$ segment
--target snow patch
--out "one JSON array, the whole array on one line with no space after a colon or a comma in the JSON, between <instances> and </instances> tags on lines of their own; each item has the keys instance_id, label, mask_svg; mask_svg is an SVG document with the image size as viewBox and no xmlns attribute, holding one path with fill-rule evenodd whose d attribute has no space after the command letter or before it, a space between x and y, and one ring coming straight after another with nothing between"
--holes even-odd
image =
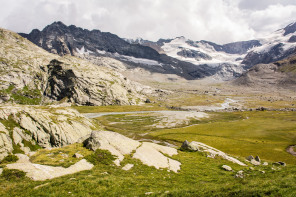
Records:
<instances>
[{"instance_id":1,"label":"snow patch","mask_svg":"<svg viewBox=\"0 0 296 197\"><path fill-rule=\"evenodd\" d=\"M90 53L94 53L93 52L89 50L85 50L85 48L83 45L81 49L77 48L76 47L76 51L81 55L85 55L83 54L89 55Z\"/></svg>"}]
</instances>

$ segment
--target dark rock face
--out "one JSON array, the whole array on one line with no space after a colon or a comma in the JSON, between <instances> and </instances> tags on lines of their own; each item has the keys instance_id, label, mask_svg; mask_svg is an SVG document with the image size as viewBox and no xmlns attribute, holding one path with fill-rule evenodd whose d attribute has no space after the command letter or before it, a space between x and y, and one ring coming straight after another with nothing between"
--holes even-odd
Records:
<instances>
[{"instance_id":1,"label":"dark rock face","mask_svg":"<svg viewBox=\"0 0 296 197\"><path fill-rule=\"evenodd\" d=\"M296 22L294 23L292 23L286 27L284 29L285 33L284 31L284 36L288 35L288 34L296 32Z\"/></svg>"},{"instance_id":2,"label":"dark rock face","mask_svg":"<svg viewBox=\"0 0 296 197\"><path fill-rule=\"evenodd\" d=\"M96 50L105 51L113 53L118 53L122 55L158 60L160 55L154 50L148 47L143 46L139 45L132 45L128 43L114 34L102 32L98 30L93 30L91 31L77 27L73 25L67 26L61 22L56 22L46 27L41 31L37 30L33 30L30 34L25 34L21 33L20 35L28 39L37 45L52 53L63 55L69 54L74 55L77 53L77 49L81 49L83 46L86 51L90 51L97 54Z\"/></svg>"},{"instance_id":3,"label":"dark rock face","mask_svg":"<svg viewBox=\"0 0 296 197\"><path fill-rule=\"evenodd\" d=\"M194 58L198 60L204 59L205 60L211 60L212 58L212 57L206 54L199 51L192 50L188 49L182 49L181 51L177 53L177 55L187 58Z\"/></svg>"},{"instance_id":4,"label":"dark rock face","mask_svg":"<svg viewBox=\"0 0 296 197\"><path fill-rule=\"evenodd\" d=\"M294 35L290 37L288 41L288 42L293 43L295 43L296 41L296 35Z\"/></svg>"},{"instance_id":5,"label":"dark rock face","mask_svg":"<svg viewBox=\"0 0 296 197\"><path fill-rule=\"evenodd\" d=\"M235 42L222 45L219 45L212 42L206 41L200 41L200 42L208 44L212 46L213 46L216 51L222 51L226 53L233 54L244 54L250 49L254 47L261 46L260 42L257 40L249 40L251 41L247 41ZM194 45L194 42L186 42L189 44L196 47L196 45Z\"/></svg>"},{"instance_id":6,"label":"dark rock face","mask_svg":"<svg viewBox=\"0 0 296 197\"><path fill-rule=\"evenodd\" d=\"M255 65L258 64L262 64L260 63L266 64L281 60L287 57L296 52L296 46L295 48L291 48L288 50L284 51L283 46L285 46L281 43L279 43L271 48L269 51L263 53L251 52L247 54L242 63L243 64L247 67L245 68L250 68Z\"/></svg>"},{"instance_id":7,"label":"dark rock face","mask_svg":"<svg viewBox=\"0 0 296 197\"><path fill-rule=\"evenodd\" d=\"M44 93L44 94L50 98L58 101L66 97L68 98L72 98L75 90L74 88L75 86L75 76L72 70L64 70L61 65L63 63L56 60L52 60L48 66L48 73L49 75L47 88Z\"/></svg>"}]
</instances>

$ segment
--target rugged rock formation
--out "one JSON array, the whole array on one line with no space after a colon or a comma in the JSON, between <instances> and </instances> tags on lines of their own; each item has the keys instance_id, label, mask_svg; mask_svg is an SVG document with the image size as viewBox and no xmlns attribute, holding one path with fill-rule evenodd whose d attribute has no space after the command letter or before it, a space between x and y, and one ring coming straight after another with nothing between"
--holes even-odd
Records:
<instances>
[{"instance_id":1,"label":"rugged rock formation","mask_svg":"<svg viewBox=\"0 0 296 197\"><path fill-rule=\"evenodd\" d=\"M200 142L192 141L190 144L187 140L185 141L184 141L181 147L182 151L183 150L195 151L204 152L208 154L208 157L212 157L213 158L217 156L219 156L225 159L242 166L246 166L247 165L238 160L230 156L229 156L225 153L219 150L205 144Z\"/></svg>"},{"instance_id":2,"label":"rugged rock formation","mask_svg":"<svg viewBox=\"0 0 296 197\"><path fill-rule=\"evenodd\" d=\"M141 143L114 132L106 131L93 131L91 135L84 143L86 147L92 150L101 149L110 151L114 155L118 157L118 159L114 161L116 165L120 166L120 162L123 160L125 155L132 155L133 158L138 159L144 164L149 166L153 166L158 169L162 168L166 168L171 171L178 172L180 168L181 163L177 161L167 157L164 154L171 156L178 154L177 150L174 148L164 146L152 143L146 142Z\"/></svg>"},{"instance_id":3,"label":"rugged rock formation","mask_svg":"<svg viewBox=\"0 0 296 197\"><path fill-rule=\"evenodd\" d=\"M295 90L296 88L296 81L295 77L296 65L296 56L294 55L288 58L284 59L284 60L269 64L259 64L253 67L246 72L240 77L232 82L233 84L237 85L255 87L279 87L287 89L291 89Z\"/></svg>"},{"instance_id":4,"label":"rugged rock formation","mask_svg":"<svg viewBox=\"0 0 296 197\"><path fill-rule=\"evenodd\" d=\"M66 109L47 107L49 108L42 108L22 106L4 106L0 108L0 160L9 153L19 151L27 153L34 150L31 149L37 145L41 147L59 147L77 142L81 142L88 138L95 126L92 121L84 117L75 110L64 108Z\"/></svg>"},{"instance_id":5,"label":"rugged rock formation","mask_svg":"<svg viewBox=\"0 0 296 197\"><path fill-rule=\"evenodd\" d=\"M13 102L23 104L39 104L52 101L63 101L70 102L82 105L110 105L115 104L130 105L144 102L146 99L143 93L152 92L154 91L148 87L132 82L116 71L105 68L104 64L117 65L121 65L122 63L110 58L103 58L95 65L81 59L69 56L63 58L46 52L15 33L1 29L0 34L0 102Z\"/></svg>"}]
</instances>

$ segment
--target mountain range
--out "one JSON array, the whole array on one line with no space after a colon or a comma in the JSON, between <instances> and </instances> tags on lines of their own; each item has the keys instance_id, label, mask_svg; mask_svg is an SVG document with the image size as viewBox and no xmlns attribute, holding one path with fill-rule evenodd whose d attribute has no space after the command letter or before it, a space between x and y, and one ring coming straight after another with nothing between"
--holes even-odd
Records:
<instances>
[{"instance_id":1,"label":"mountain range","mask_svg":"<svg viewBox=\"0 0 296 197\"><path fill-rule=\"evenodd\" d=\"M35 44L52 53L60 55L69 55L81 57L89 59L105 56L117 59L125 63L126 67L130 69L139 67L144 69L153 73L174 74L189 80L205 78L220 80L230 80L239 77L243 72L257 64L263 63L266 64L281 60L296 52L296 23L293 23L282 29L276 31L265 37L254 40L235 42L222 45L207 41L194 41L181 36L173 39L160 39L156 42L145 40L139 38L135 40L121 38L116 35L95 30L90 31L73 25L68 26L60 22L55 22L47 26L41 31L35 28L30 34L19 33L26 38Z\"/></svg>"}]
</instances>

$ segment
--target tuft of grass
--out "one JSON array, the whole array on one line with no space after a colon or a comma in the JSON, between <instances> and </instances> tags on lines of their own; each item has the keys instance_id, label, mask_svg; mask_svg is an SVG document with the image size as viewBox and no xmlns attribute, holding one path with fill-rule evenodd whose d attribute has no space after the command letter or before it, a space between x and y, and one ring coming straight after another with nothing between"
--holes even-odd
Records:
<instances>
[{"instance_id":1,"label":"tuft of grass","mask_svg":"<svg viewBox=\"0 0 296 197\"><path fill-rule=\"evenodd\" d=\"M19 182L19 179L23 179L25 177L26 173L22 171L14 169L9 169L5 168L3 171L1 176L5 179L9 181L16 181L18 180Z\"/></svg>"},{"instance_id":2,"label":"tuft of grass","mask_svg":"<svg viewBox=\"0 0 296 197\"><path fill-rule=\"evenodd\" d=\"M13 163L17 161L18 161L18 157L14 155L10 154L11 155L7 155L0 163L0 164Z\"/></svg>"},{"instance_id":3,"label":"tuft of grass","mask_svg":"<svg viewBox=\"0 0 296 197\"><path fill-rule=\"evenodd\" d=\"M33 144L29 141L23 139L22 143L23 143L25 147L29 147L31 151L38 151L36 150L43 148L41 147L37 144L33 145L35 144Z\"/></svg>"},{"instance_id":4,"label":"tuft of grass","mask_svg":"<svg viewBox=\"0 0 296 197\"><path fill-rule=\"evenodd\" d=\"M91 154L85 157L86 160L95 165L101 164L108 165L112 164L113 162L116 158L116 157L112 155L109 151L105 150L98 149Z\"/></svg>"},{"instance_id":5,"label":"tuft of grass","mask_svg":"<svg viewBox=\"0 0 296 197\"><path fill-rule=\"evenodd\" d=\"M37 151L30 159L31 162L45 165L58 166L68 167L74 164L80 160L82 159L80 158L75 158L72 156L76 153L78 153L84 156L84 157L93 153L89 150L84 147L83 148L83 144L75 143L77 144L73 144L60 148L54 148L50 150L42 149L37 150Z\"/></svg>"}]
</instances>

